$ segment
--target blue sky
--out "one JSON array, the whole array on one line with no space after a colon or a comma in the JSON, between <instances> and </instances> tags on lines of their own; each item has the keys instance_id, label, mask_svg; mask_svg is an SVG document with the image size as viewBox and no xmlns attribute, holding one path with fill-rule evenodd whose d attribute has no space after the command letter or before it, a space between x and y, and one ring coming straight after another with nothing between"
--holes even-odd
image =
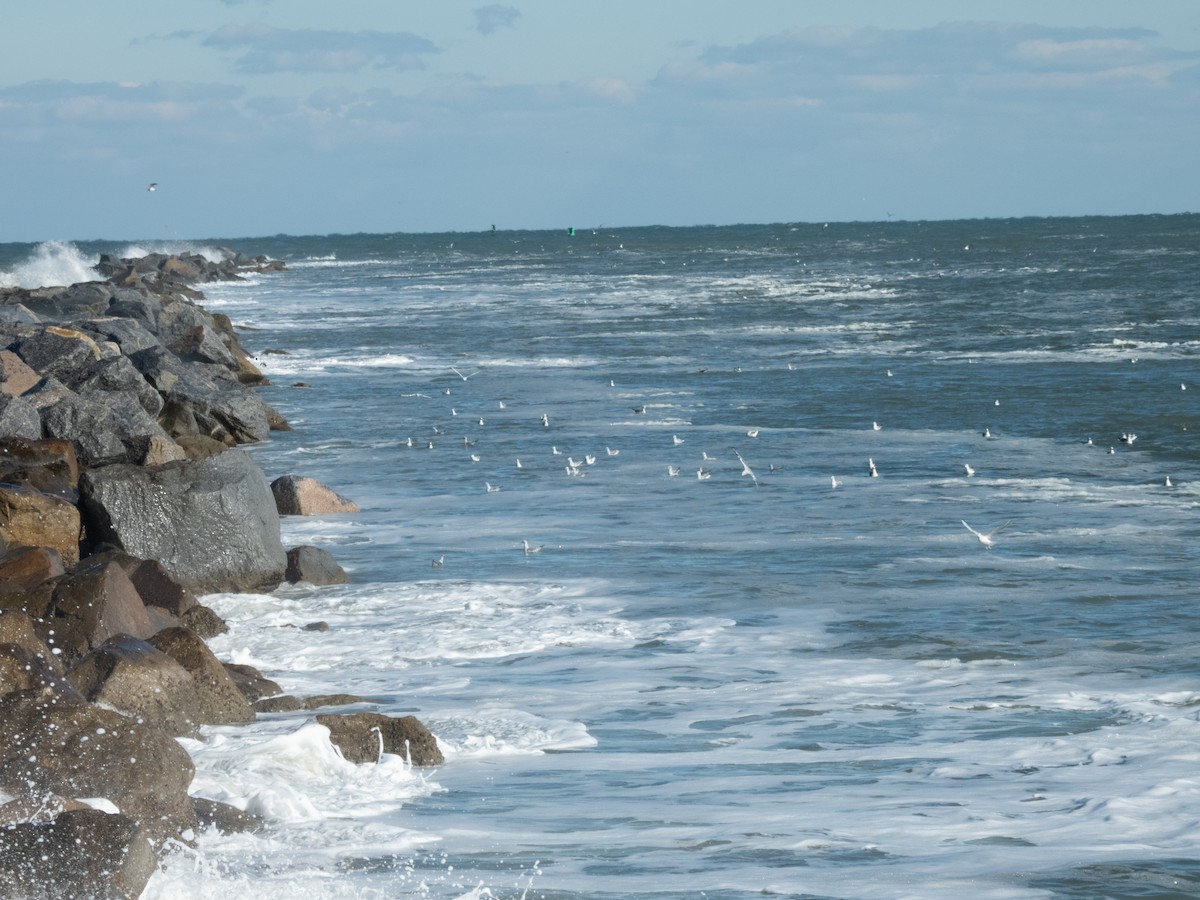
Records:
<instances>
[{"instance_id":1,"label":"blue sky","mask_svg":"<svg viewBox=\"0 0 1200 900\"><path fill-rule=\"evenodd\" d=\"M402 2L398 0L108 0L42 0L5 11L6 46L0 69L0 241L238 237L285 233L464 231L500 228L1112 214L1200 211L1200 0L809 0L611 0L590 4L545 0Z\"/></svg>"}]
</instances>

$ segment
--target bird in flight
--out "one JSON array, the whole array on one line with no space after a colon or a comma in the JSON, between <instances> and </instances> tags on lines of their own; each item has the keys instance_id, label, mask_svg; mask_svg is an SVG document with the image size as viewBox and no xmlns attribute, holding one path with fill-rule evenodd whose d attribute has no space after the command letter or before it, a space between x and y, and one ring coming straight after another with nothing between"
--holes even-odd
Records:
<instances>
[{"instance_id":1,"label":"bird in flight","mask_svg":"<svg viewBox=\"0 0 1200 900\"><path fill-rule=\"evenodd\" d=\"M463 380L464 382L475 375L478 374L478 370L468 374L464 374L455 367L451 366L451 370Z\"/></svg>"},{"instance_id":2,"label":"bird in flight","mask_svg":"<svg viewBox=\"0 0 1200 900\"><path fill-rule=\"evenodd\" d=\"M974 535L985 548L989 550L993 548L994 544L992 536L1007 526L1011 520L994 529L990 532L985 534L979 532L974 529L964 520L960 520L965 528Z\"/></svg>"},{"instance_id":3,"label":"bird in flight","mask_svg":"<svg viewBox=\"0 0 1200 900\"><path fill-rule=\"evenodd\" d=\"M157 189L157 183L150 183L147 187L147 192L155 192Z\"/></svg>"}]
</instances>

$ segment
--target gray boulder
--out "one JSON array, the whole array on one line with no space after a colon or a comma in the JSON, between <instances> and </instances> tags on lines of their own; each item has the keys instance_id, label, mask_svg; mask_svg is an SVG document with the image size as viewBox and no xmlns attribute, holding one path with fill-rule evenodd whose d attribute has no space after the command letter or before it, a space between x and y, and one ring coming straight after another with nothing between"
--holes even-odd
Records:
<instances>
[{"instance_id":1,"label":"gray boulder","mask_svg":"<svg viewBox=\"0 0 1200 900\"><path fill-rule=\"evenodd\" d=\"M165 400L164 413L170 411L178 424L173 428L164 424L173 436L190 430L223 440L227 436L235 443L250 443L265 440L270 432L270 409L254 391L237 380L232 373L220 366L196 362L186 363L164 347L155 347L133 353L129 359Z\"/></svg>"},{"instance_id":2,"label":"gray boulder","mask_svg":"<svg viewBox=\"0 0 1200 900\"><path fill-rule=\"evenodd\" d=\"M30 439L37 439L41 437L41 422L36 407L26 399L0 392L0 435L22 437Z\"/></svg>"},{"instance_id":3,"label":"gray boulder","mask_svg":"<svg viewBox=\"0 0 1200 900\"><path fill-rule=\"evenodd\" d=\"M153 467L118 465L89 470L80 480L80 506L91 540L108 543L142 559L156 559L181 585L196 594L230 591L271 591L283 581L287 560L281 541L275 501L262 471L245 451L234 449L205 459L176 461Z\"/></svg>"},{"instance_id":4,"label":"gray boulder","mask_svg":"<svg viewBox=\"0 0 1200 900\"><path fill-rule=\"evenodd\" d=\"M315 585L327 585L348 583L350 579L344 570L326 550L310 545L303 545L288 550L285 578L289 583L305 582Z\"/></svg>"}]
</instances>

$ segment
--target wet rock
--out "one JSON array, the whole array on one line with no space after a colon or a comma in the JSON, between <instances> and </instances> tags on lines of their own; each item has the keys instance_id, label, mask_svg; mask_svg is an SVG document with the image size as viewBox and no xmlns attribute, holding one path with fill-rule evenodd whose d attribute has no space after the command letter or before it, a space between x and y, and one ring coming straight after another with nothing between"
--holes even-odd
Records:
<instances>
[{"instance_id":1,"label":"wet rock","mask_svg":"<svg viewBox=\"0 0 1200 900\"><path fill-rule=\"evenodd\" d=\"M179 615L180 624L194 632L199 638L207 639L229 632L229 626L211 608L198 604Z\"/></svg>"},{"instance_id":2,"label":"wet rock","mask_svg":"<svg viewBox=\"0 0 1200 900\"><path fill-rule=\"evenodd\" d=\"M46 583L66 573L61 556L54 550L43 547L24 547L18 546L0 553L0 608L9 608L23 610L33 616L41 617L50 607L53 586ZM36 603L31 595L36 594Z\"/></svg>"},{"instance_id":3,"label":"wet rock","mask_svg":"<svg viewBox=\"0 0 1200 900\"><path fill-rule=\"evenodd\" d=\"M150 469L122 464L88 471L80 480L81 503L91 540L106 542L144 559L157 559L182 586L197 594L231 591L270 591L283 580L287 559L280 540L278 515L266 480L258 466L244 451L234 449L208 459L176 461Z\"/></svg>"},{"instance_id":4,"label":"wet rock","mask_svg":"<svg viewBox=\"0 0 1200 900\"><path fill-rule=\"evenodd\" d=\"M43 547L53 549L68 566L79 560L80 518L78 509L65 499L25 487L0 485L0 538L6 546Z\"/></svg>"},{"instance_id":5,"label":"wet rock","mask_svg":"<svg viewBox=\"0 0 1200 900\"><path fill-rule=\"evenodd\" d=\"M197 721L204 725L245 724L255 720L255 712L222 664L202 640L187 628L175 627L160 631L151 637L149 643L173 659L190 674L195 685L197 702Z\"/></svg>"},{"instance_id":6,"label":"wet rock","mask_svg":"<svg viewBox=\"0 0 1200 900\"><path fill-rule=\"evenodd\" d=\"M206 723L198 691L191 675L176 661L147 642L124 635L118 635L105 641L87 654L68 673L67 678L90 703L98 703L176 736L197 736L200 725Z\"/></svg>"},{"instance_id":7,"label":"wet rock","mask_svg":"<svg viewBox=\"0 0 1200 900\"><path fill-rule=\"evenodd\" d=\"M200 828L205 829L212 828L223 835L262 831L266 826L266 822L263 818L239 809L229 804L201 797L191 797L192 804L197 816Z\"/></svg>"},{"instance_id":8,"label":"wet rock","mask_svg":"<svg viewBox=\"0 0 1200 900\"><path fill-rule=\"evenodd\" d=\"M270 486L280 515L318 515L334 513L351 513L360 511L359 506L354 502L343 497L313 478L294 475L285 475L274 480Z\"/></svg>"},{"instance_id":9,"label":"wet rock","mask_svg":"<svg viewBox=\"0 0 1200 900\"><path fill-rule=\"evenodd\" d=\"M327 585L348 583L350 579L346 573L327 551L311 545L303 545L288 550L285 580L291 583L305 582L315 585Z\"/></svg>"},{"instance_id":10,"label":"wet rock","mask_svg":"<svg viewBox=\"0 0 1200 900\"><path fill-rule=\"evenodd\" d=\"M0 883L4 884L5 897L15 900L50 900L54 898L92 898L96 900L133 900L141 895L158 864L149 836L130 816L89 809L66 810L49 824L24 823L0 830Z\"/></svg>"},{"instance_id":11,"label":"wet rock","mask_svg":"<svg viewBox=\"0 0 1200 900\"><path fill-rule=\"evenodd\" d=\"M196 818L186 791L195 773L191 758L175 739L158 729L140 723L109 709L35 691L19 691L0 696L0 787L16 797L52 794L72 798L106 798L141 825L153 840L177 837L196 826Z\"/></svg>"},{"instance_id":12,"label":"wet rock","mask_svg":"<svg viewBox=\"0 0 1200 900\"><path fill-rule=\"evenodd\" d=\"M0 392L0 433L34 439L41 437L41 424L37 409L27 400L21 397L16 397Z\"/></svg>"},{"instance_id":13,"label":"wet rock","mask_svg":"<svg viewBox=\"0 0 1200 900\"><path fill-rule=\"evenodd\" d=\"M143 639L149 638L155 630L139 593L120 565L109 556L99 555L84 560L59 579L54 589L50 622L56 633L55 644L63 653L68 663L78 659L110 638L121 634Z\"/></svg>"},{"instance_id":14,"label":"wet rock","mask_svg":"<svg viewBox=\"0 0 1200 900\"><path fill-rule=\"evenodd\" d=\"M315 716L316 722L329 729L331 740L347 760L357 763L376 762L381 751L398 755L410 760L413 766L440 765L445 761L435 738L421 722L412 716L392 717L376 713L364 712L344 715L324 714Z\"/></svg>"},{"instance_id":15,"label":"wet rock","mask_svg":"<svg viewBox=\"0 0 1200 900\"><path fill-rule=\"evenodd\" d=\"M223 663L224 667L239 690L247 700L253 703L265 697L273 697L282 694L282 689L279 684L267 678L255 667L243 664Z\"/></svg>"}]
</instances>

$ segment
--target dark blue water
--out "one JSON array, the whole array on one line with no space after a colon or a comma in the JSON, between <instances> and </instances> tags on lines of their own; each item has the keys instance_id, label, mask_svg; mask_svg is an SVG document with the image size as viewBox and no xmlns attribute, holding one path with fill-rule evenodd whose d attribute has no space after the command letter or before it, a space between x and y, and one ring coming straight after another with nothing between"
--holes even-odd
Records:
<instances>
[{"instance_id":1,"label":"dark blue water","mask_svg":"<svg viewBox=\"0 0 1200 900\"><path fill-rule=\"evenodd\" d=\"M195 752L204 782L279 822L269 841L201 844L211 884L326 896L684 897L819 896L887 897L1186 896L1195 892L1197 689L1197 400L1200 395L1200 217L1169 216L922 223L903 222L435 235L364 235L217 241L288 260L287 272L207 291L211 307L229 314L273 381L265 395L296 427L254 451L269 474L312 474L363 505L359 516L286 522L288 540L327 546L355 578L349 588L287 589L260 601L216 598L236 627L217 649L265 668L291 690L358 690L385 710L422 716L448 749L433 792L331 764L301 780L231 762L221 749L256 732L221 733ZM262 723L274 761L307 740L301 715ZM275 778L321 809L316 818L261 788ZM397 799L386 813L360 800L356 779L374 779L370 791ZM320 640L278 626L320 618L333 626ZM198 887L176 870L158 888ZM993 538L989 551L962 523Z\"/></svg>"}]
</instances>

